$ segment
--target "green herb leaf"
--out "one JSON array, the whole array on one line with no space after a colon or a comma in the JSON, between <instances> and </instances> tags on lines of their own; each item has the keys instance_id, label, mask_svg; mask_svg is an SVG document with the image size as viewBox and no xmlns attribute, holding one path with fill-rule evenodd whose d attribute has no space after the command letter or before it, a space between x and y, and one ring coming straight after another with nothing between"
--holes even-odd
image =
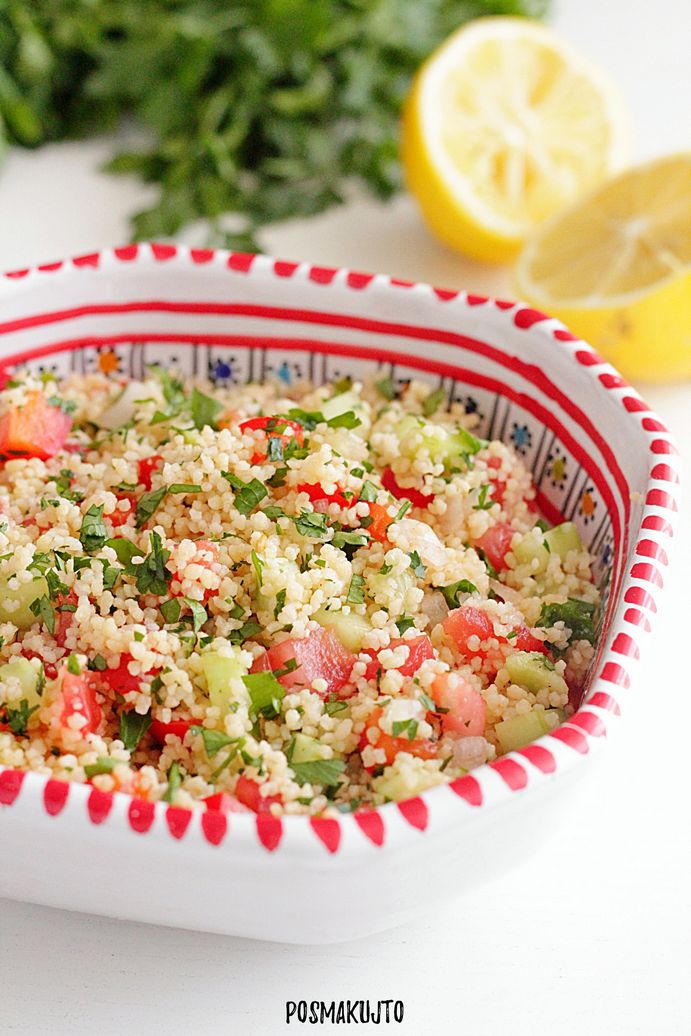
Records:
<instances>
[{"instance_id":1,"label":"green herb leaf","mask_svg":"<svg viewBox=\"0 0 691 1036\"><path fill-rule=\"evenodd\" d=\"M186 494L190 493L194 494L202 492L202 488L200 485L183 483L175 483L166 488L169 494Z\"/></svg>"},{"instance_id":2,"label":"green herb leaf","mask_svg":"<svg viewBox=\"0 0 691 1036\"><path fill-rule=\"evenodd\" d=\"M364 589L365 583L364 577L353 573L346 597L346 602L356 604L363 603L365 599Z\"/></svg>"},{"instance_id":3,"label":"green herb leaf","mask_svg":"<svg viewBox=\"0 0 691 1036\"><path fill-rule=\"evenodd\" d=\"M536 625L545 628L553 627L556 622L563 621L567 627L572 630L570 640L586 640L593 644L595 640L595 632L594 617L596 608L594 604L577 599L570 598L565 602L561 604L556 603L543 605Z\"/></svg>"},{"instance_id":4,"label":"green herb leaf","mask_svg":"<svg viewBox=\"0 0 691 1036\"><path fill-rule=\"evenodd\" d=\"M410 566L413 573L417 578L423 578L426 571L426 567L422 562L418 552L414 551L409 554L410 562Z\"/></svg>"},{"instance_id":5,"label":"green herb leaf","mask_svg":"<svg viewBox=\"0 0 691 1036\"><path fill-rule=\"evenodd\" d=\"M375 387L381 396L390 401L396 400L398 394L393 380L390 376L375 383Z\"/></svg>"},{"instance_id":6,"label":"green herb leaf","mask_svg":"<svg viewBox=\"0 0 691 1036\"><path fill-rule=\"evenodd\" d=\"M416 736L418 728L418 721L412 718L400 721L394 721L392 724L392 733L394 737L399 737L403 735L406 735L409 741L413 741Z\"/></svg>"},{"instance_id":7,"label":"green herb leaf","mask_svg":"<svg viewBox=\"0 0 691 1036\"><path fill-rule=\"evenodd\" d=\"M167 776L168 786L162 800L172 804L182 784L182 780L179 763L175 760L168 769Z\"/></svg>"},{"instance_id":8,"label":"green herb leaf","mask_svg":"<svg viewBox=\"0 0 691 1036\"><path fill-rule=\"evenodd\" d=\"M367 545L370 539L369 534L364 531L359 531L337 530L334 534L332 542L333 546L339 549L346 547L357 547Z\"/></svg>"},{"instance_id":9,"label":"green herb leaf","mask_svg":"<svg viewBox=\"0 0 691 1036\"><path fill-rule=\"evenodd\" d=\"M295 525L298 532L302 535L309 538L319 538L325 535L328 527L328 515L318 512L313 512L302 510L300 516L294 519Z\"/></svg>"},{"instance_id":10,"label":"green herb leaf","mask_svg":"<svg viewBox=\"0 0 691 1036\"><path fill-rule=\"evenodd\" d=\"M119 765L128 765L123 760L107 757L99 757L94 764L87 765L83 768L88 779L103 774L109 774Z\"/></svg>"},{"instance_id":11,"label":"green herb leaf","mask_svg":"<svg viewBox=\"0 0 691 1036\"><path fill-rule=\"evenodd\" d=\"M51 635L55 633L55 616L53 607L48 596L43 596L30 603L30 611L42 621Z\"/></svg>"},{"instance_id":12,"label":"green herb leaf","mask_svg":"<svg viewBox=\"0 0 691 1036\"><path fill-rule=\"evenodd\" d=\"M251 551L251 561L255 572L255 576L258 588L261 589L263 582L263 574L264 562L258 555L254 549Z\"/></svg>"},{"instance_id":13,"label":"green herb leaf","mask_svg":"<svg viewBox=\"0 0 691 1036\"><path fill-rule=\"evenodd\" d=\"M332 428L341 428L352 429L357 427L363 423L361 421L353 411L348 411L335 416L327 421L327 425Z\"/></svg>"},{"instance_id":14,"label":"green herb leaf","mask_svg":"<svg viewBox=\"0 0 691 1036\"><path fill-rule=\"evenodd\" d=\"M144 552L129 539L122 537L116 537L106 540L106 545L114 550L118 559L121 563L126 565L130 563L134 557L140 556L144 556Z\"/></svg>"},{"instance_id":15,"label":"green herb leaf","mask_svg":"<svg viewBox=\"0 0 691 1036\"><path fill-rule=\"evenodd\" d=\"M199 632L208 618L207 612L201 603L189 598L184 598L184 600L190 610L192 619L192 624L194 632Z\"/></svg>"},{"instance_id":16,"label":"green herb leaf","mask_svg":"<svg viewBox=\"0 0 691 1036\"><path fill-rule=\"evenodd\" d=\"M230 472L221 472L222 476L231 486L235 492L234 505L241 514L248 515L268 494L266 487L263 483L256 479L252 479L249 483L245 483L237 476Z\"/></svg>"},{"instance_id":17,"label":"green herb leaf","mask_svg":"<svg viewBox=\"0 0 691 1036\"><path fill-rule=\"evenodd\" d=\"M487 510L493 506L495 502L492 498L488 496L492 488L491 484L485 483L480 487L478 495L477 502L473 505L473 509L480 510Z\"/></svg>"},{"instance_id":18,"label":"green herb leaf","mask_svg":"<svg viewBox=\"0 0 691 1036\"><path fill-rule=\"evenodd\" d=\"M125 572L130 576L135 578L137 588L142 595L148 593L158 596L164 596L167 592L173 574L165 567L170 555L170 551L162 549L162 540L157 532L150 532L150 539L151 550L141 563L135 564L132 559L125 567Z\"/></svg>"},{"instance_id":19,"label":"green herb leaf","mask_svg":"<svg viewBox=\"0 0 691 1036\"><path fill-rule=\"evenodd\" d=\"M285 605L286 599L286 589L282 589L277 592L276 598L276 605L274 609L274 618L277 619L280 613Z\"/></svg>"},{"instance_id":20,"label":"green herb leaf","mask_svg":"<svg viewBox=\"0 0 691 1036\"><path fill-rule=\"evenodd\" d=\"M231 737L222 731L208 729L194 724L190 729L194 735L201 735L203 740L205 751L208 758L212 758L224 747L236 743L239 739Z\"/></svg>"},{"instance_id":21,"label":"green herb leaf","mask_svg":"<svg viewBox=\"0 0 691 1036\"><path fill-rule=\"evenodd\" d=\"M441 591L449 607L453 609L458 607L462 604L461 597L462 595L478 593L477 587L470 581L466 579L462 579L445 587L440 587L434 588Z\"/></svg>"},{"instance_id":22,"label":"green herb leaf","mask_svg":"<svg viewBox=\"0 0 691 1036\"><path fill-rule=\"evenodd\" d=\"M395 622L400 636L403 636L406 631L414 626L414 620L411 616L403 615Z\"/></svg>"},{"instance_id":23,"label":"green herb leaf","mask_svg":"<svg viewBox=\"0 0 691 1036\"><path fill-rule=\"evenodd\" d=\"M180 598L173 597L163 602L159 605L159 609L163 617L164 621L168 624L172 624L178 622L181 613L182 607Z\"/></svg>"},{"instance_id":24,"label":"green herb leaf","mask_svg":"<svg viewBox=\"0 0 691 1036\"><path fill-rule=\"evenodd\" d=\"M192 419L196 428L200 430L207 426L213 429L217 429L216 419L224 408L223 404L199 391L197 388L193 388L190 403L190 408Z\"/></svg>"},{"instance_id":25,"label":"green herb leaf","mask_svg":"<svg viewBox=\"0 0 691 1036\"><path fill-rule=\"evenodd\" d=\"M29 718L38 710L39 704L29 708L28 699L21 699L17 708L4 706L4 722L15 735L20 736L25 736L27 732Z\"/></svg>"},{"instance_id":26,"label":"green herb leaf","mask_svg":"<svg viewBox=\"0 0 691 1036\"><path fill-rule=\"evenodd\" d=\"M92 553L100 549L108 539L108 532L103 517L103 505L92 505L87 511L83 517L79 538L83 548L88 553Z\"/></svg>"},{"instance_id":27,"label":"green herb leaf","mask_svg":"<svg viewBox=\"0 0 691 1036\"><path fill-rule=\"evenodd\" d=\"M251 674L241 677L249 693L251 704L251 711L254 716L262 715L266 718L274 718L280 712L280 705L285 695L285 689L272 672L260 672Z\"/></svg>"},{"instance_id":28,"label":"green herb leaf","mask_svg":"<svg viewBox=\"0 0 691 1036\"><path fill-rule=\"evenodd\" d=\"M142 527L152 516L155 512L168 492L168 487L164 486L158 489L142 495L137 502L135 510L135 524L138 529Z\"/></svg>"},{"instance_id":29,"label":"green herb leaf","mask_svg":"<svg viewBox=\"0 0 691 1036\"><path fill-rule=\"evenodd\" d=\"M422 406L422 410L425 417L429 417L434 414L445 399L445 393L442 387L430 393L423 402Z\"/></svg>"},{"instance_id":30,"label":"green herb leaf","mask_svg":"<svg viewBox=\"0 0 691 1036\"><path fill-rule=\"evenodd\" d=\"M378 494L376 487L370 481L365 481L362 486L359 496L360 501L369 502L375 501Z\"/></svg>"},{"instance_id":31,"label":"green herb leaf","mask_svg":"<svg viewBox=\"0 0 691 1036\"><path fill-rule=\"evenodd\" d=\"M339 777L345 769L345 761L338 759L318 760L299 763L291 762L290 767L294 772L297 783L301 785L308 784L317 784L326 787L336 787L339 783Z\"/></svg>"},{"instance_id":32,"label":"green herb leaf","mask_svg":"<svg viewBox=\"0 0 691 1036\"><path fill-rule=\"evenodd\" d=\"M140 714L132 710L121 712L120 718L119 733L119 737L128 751L134 752L151 725L152 719L150 710L144 714Z\"/></svg>"}]
</instances>

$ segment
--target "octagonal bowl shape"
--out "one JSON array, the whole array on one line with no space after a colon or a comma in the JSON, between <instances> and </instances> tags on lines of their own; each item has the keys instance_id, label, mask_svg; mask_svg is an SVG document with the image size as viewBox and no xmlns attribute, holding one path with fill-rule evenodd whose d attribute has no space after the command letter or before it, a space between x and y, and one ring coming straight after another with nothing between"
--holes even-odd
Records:
<instances>
[{"instance_id":1,"label":"octagonal bowl shape","mask_svg":"<svg viewBox=\"0 0 691 1036\"><path fill-rule=\"evenodd\" d=\"M676 508L676 451L664 427L610 366L557 322L526 306L357 272L277 261L267 257L151 244L127 247L6 274L0 281L0 375L20 366L62 374L95 370L137 378L154 361L221 382L309 377L317 383L349 374L421 378L478 414L480 434L512 442L532 471L546 518L572 518L595 559L594 576L603 589L604 623L583 704L559 729L526 747L411 800L336 818L231 815L179 809L7 769L0 770L0 895L123 918L292 942L336 942L383 929L485 879L531 849L567 801L570 787L599 754L608 725L617 721L643 636L654 619Z\"/></svg>"}]
</instances>

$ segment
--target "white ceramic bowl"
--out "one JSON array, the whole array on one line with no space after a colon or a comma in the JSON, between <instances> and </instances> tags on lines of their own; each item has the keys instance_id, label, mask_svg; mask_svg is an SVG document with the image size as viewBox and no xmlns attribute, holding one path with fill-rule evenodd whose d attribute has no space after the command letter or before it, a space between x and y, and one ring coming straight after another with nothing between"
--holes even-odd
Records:
<instances>
[{"instance_id":1,"label":"white ceramic bowl","mask_svg":"<svg viewBox=\"0 0 691 1036\"><path fill-rule=\"evenodd\" d=\"M7 274L0 279L0 372L17 364L64 373L98 369L136 377L154 360L223 381L307 375L316 381L380 370L396 378L421 377L481 414L480 434L512 441L533 472L547 518L571 517L596 559L595 578L604 585L605 623L584 704L562 727L525 748L412 800L336 819L217 814L149 803L16 771L0 770L0 895L123 918L292 942L336 942L386 928L504 869L526 852L563 804L566 793L601 747L607 726L619 715L642 638L655 614L676 507L676 451L664 427L612 368L556 321L524 306L387 278L242 254L143 244Z\"/></svg>"}]
</instances>

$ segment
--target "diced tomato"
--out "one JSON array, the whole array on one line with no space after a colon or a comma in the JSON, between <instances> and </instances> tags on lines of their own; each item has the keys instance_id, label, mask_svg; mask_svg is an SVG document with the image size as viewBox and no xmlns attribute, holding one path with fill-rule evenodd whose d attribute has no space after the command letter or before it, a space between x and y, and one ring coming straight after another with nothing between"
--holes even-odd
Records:
<instances>
[{"instance_id":1,"label":"diced tomato","mask_svg":"<svg viewBox=\"0 0 691 1036\"><path fill-rule=\"evenodd\" d=\"M319 678L324 680L327 686L320 696L325 698L341 689L349 680L356 657L346 649L330 630L322 629L310 633L306 638L290 638L270 648L254 662L251 672L271 671L280 672L295 661L298 667L277 677L285 688L311 687L312 681Z\"/></svg>"},{"instance_id":2,"label":"diced tomato","mask_svg":"<svg viewBox=\"0 0 691 1036\"><path fill-rule=\"evenodd\" d=\"M242 774L238 777L235 789L235 798L243 805L255 813L263 813L270 812L271 805L275 803L281 803L281 797L276 795L270 796L261 796L260 787L258 782Z\"/></svg>"},{"instance_id":3,"label":"diced tomato","mask_svg":"<svg viewBox=\"0 0 691 1036\"><path fill-rule=\"evenodd\" d=\"M397 499L409 499L414 506L422 508L427 508L431 503L433 498L432 494L425 494L415 488L401 487L398 483L391 468L387 467L383 472L381 476L381 480L383 487Z\"/></svg>"},{"instance_id":4,"label":"diced tomato","mask_svg":"<svg viewBox=\"0 0 691 1036\"><path fill-rule=\"evenodd\" d=\"M476 636L482 642L495 636L492 623L488 615L471 605L466 605L460 608L450 611L442 625L445 631L456 644L462 654L471 657L484 654L480 649L471 649L467 646L470 638Z\"/></svg>"},{"instance_id":5,"label":"diced tomato","mask_svg":"<svg viewBox=\"0 0 691 1036\"><path fill-rule=\"evenodd\" d=\"M436 746L431 740L420 738L409 740L407 736L394 737L381 729L380 722L383 712L380 707L375 706L369 715L359 742L360 754L367 746L382 750L385 755L385 764L391 766L399 752L406 752L422 759L432 759L436 757ZM369 733L371 729L376 729L378 733L374 741L370 740ZM371 772L381 763L365 766Z\"/></svg>"},{"instance_id":6,"label":"diced tomato","mask_svg":"<svg viewBox=\"0 0 691 1036\"><path fill-rule=\"evenodd\" d=\"M61 647L65 647L65 642L67 630L72 626L74 611L78 603L78 598L74 590L70 589L67 595L59 593L56 597L55 602L55 628L54 637L56 641Z\"/></svg>"},{"instance_id":7,"label":"diced tomato","mask_svg":"<svg viewBox=\"0 0 691 1036\"><path fill-rule=\"evenodd\" d=\"M406 645L409 649L408 658L397 670L402 675L407 677L415 674L424 661L434 657L434 651L429 637L425 633L408 640L401 638L392 638L388 647L393 650L401 645ZM378 653L371 649L366 649L365 654L369 655L372 660L368 665L365 674L366 679L375 682L380 665L378 659Z\"/></svg>"},{"instance_id":8,"label":"diced tomato","mask_svg":"<svg viewBox=\"0 0 691 1036\"><path fill-rule=\"evenodd\" d=\"M144 486L147 492L151 490L153 473L163 466L163 458L159 455L152 455L138 461L138 483Z\"/></svg>"},{"instance_id":9,"label":"diced tomato","mask_svg":"<svg viewBox=\"0 0 691 1036\"><path fill-rule=\"evenodd\" d=\"M136 498L130 494L118 494L118 501L127 501L128 506L125 510L118 507L110 514L106 516L114 528L119 527L127 522L135 510L136 506Z\"/></svg>"},{"instance_id":10,"label":"diced tomato","mask_svg":"<svg viewBox=\"0 0 691 1036\"><path fill-rule=\"evenodd\" d=\"M526 626L520 626L517 631L517 635L509 641L517 651L534 652L540 652L548 656L551 654L549 647L545 642L534 636Z\"/></svg>"},{"instance_id":11,"label":"diced tomato","mask_svg":"<svg viewBox=\"0 0 691 1036\"><path fill-rule=\"evenodd\" d=\"M500 505L503 504L506 487L506 480L496 477L490 476L491 487L491 491L489 495L492 501L498 502ZM502 459L498 457L491 457L486 460L488 468L496 470L500 469L502 465Z\"/></svg>"},{"instance_id":12,"label":"diced tomato","mask_svg":"<svg viewBox=\"0 0 691 1036\"><path fill-rule=\"evenodd\" d=\"M169 735L178 737L182 742L194 721L190 720L172 720L167 723L154 718L151 723L150 730L152 736L157 743L161 745L165 744L166 737Z\"/></svg>"},{"instance_id":13,"label":"diced tomato","mask_svg":"<svg viewBox=\"0 0 691 1036\"><path fill-rule=\"evenodd\" d=\"M431 696L440 709L448 710L441 715L442 728L446 732L464 736L482 736L485 730L486 710L485 702L478 690L467 680L456 673L444 673L435 678L431 688Z\"/></svg>"},{"instance_id":14,"label":"diced tomato","mask_svg":"<svg viewBox=\"0 0 691 1036\"><path fill-rule=\"evenodd\" d=\"M132 675L129 670L129 663L133 660L133 656L127 652L120 655L120 664L114 668L109 668L94 674L107 691L113 694L118 694L122 696L133 691L139 691L141 683L154 677L160 670L153 670L146 674Z\"/></svg>"},{"instance_id":15,"label":"diced tomato","mask_svg":"<svg viewBox=\"0 0 691 1036\"><path fill-rule=\"evenodd\" d=\"M304 442L304 435L302 426L297 422L278 416L261 416L244 421L239 426L239 430L244 433L259 430L263 430L268 438L279 438L284 447L294 440L298 447L302 447ZM267 457L266 453L255 452L252 458L252 464L263 462Z\"/></svg>"},{"instance_id":16,"label":"diced tomato","mask_svg":"<svg viewBox=\"0 0 691 1036\"><path fill-rule=\"evenodd\" d=\"M6 412L0 418L0 455L7 457L36 457L44 460L53 456L63 448L72 424L71 418L59 407L49 405L42 393L32 392L27 394L24 404Z\"/></svg>"},{"instance_id":17,"label":"diced tomato","mask_svg":"<svg viewBox=\"0 0 691 1036\"><path fill-rule=\"evenodd\" d=\"M297 491L307 493L316 510L320 510L325 511L331 503L336 503L339 507L346 508L352 506L356 501L356 497L353 495L349 498L345 496L339 487L334 493L327 494L320 484L312 484L302 483L297 486Z\"/></svg>"},{"instance_id":18,"label":"diced tomato","mask_svg":"<svg viewBox=\"0 0 691 1036\"><path fill-rule=\"evenodd\" d=\"M372 538L378 542L383 543L387 541L387 530L394 520L389 516L386 506L372 502L368 504L370 516L372 520L371 524L367 527L367 531Z\"/></svg>"},{"instance_id":19,"label":"diced tomato","mask_svg":"<svg viewBox=\"0 0 691 1036\"><path fill-rule=\"evenodd\" d=\"M23 647L21 653L23 657L28 659L37 658L42 662L44 675L49 680L55 679L57 675L57 664L45 661L39 653Z\"/></svg>"},{"instance_id":20,"label":"diced tomato","mask_svg":"<svg viewBox=\"0 0 691 1036\"><path fill-rule=\"evenodd\" d=\"M197 552L188 564L194 564L214 572L214 566L218 559L218 552L216 544L206 540L200 540L196 542ZM209 587L204 587L202 601L204 603L217 594L217 590ZM180 588L170 593L174 596L185 596ZM173 573L173 578L181 583L181 574L177 571Z\"/></svg>"},{"instance_id":21,"label":"diced tomato","mask_svg":"<svg viewBox=\"0 0 691 1036\"><path fill-rule=\"evenodd\" d=\"M224 814L231 813L246 813L251 811L234 796L224 792L219 792L202 799L205 806L208 811L219 812ZM278 797L273 798L280 801Z\"/></svg>"},{"instance_id":22,"label":"diced tomato","mask_svg":"<svg viewBox=\"0 0 691 1036\"><path fill-rule=\"evenodd\" d=\"M498 523L491 527L475 542L474 546L482 550L494 568L498 571L507 569L506 556L510 548L514 532L511 526L505 523Z\"/></svg>"},{"instance_id":23,"label":"diced tomato","mask_svg":"<svg viewBox=\"0 0 691 1036\"><path fill-rule=\"evenodd\" d=\"M96 732L102 719L102 712L96 698L95 684L91 673L76 675L65 669L63 673L61 693L63 705L60 720L63 727L71 726L69 722L74 715L82 715L87 722L79 729L82 734Z\"/></svg>"}]
</instances>

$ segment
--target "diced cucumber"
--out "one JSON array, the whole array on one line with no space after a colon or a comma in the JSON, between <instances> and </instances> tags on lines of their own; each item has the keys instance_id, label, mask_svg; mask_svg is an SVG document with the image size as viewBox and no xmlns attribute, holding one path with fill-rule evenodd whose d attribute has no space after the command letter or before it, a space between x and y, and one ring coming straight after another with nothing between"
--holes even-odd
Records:
<instances>
[{"instance_id":1,"label":"diced cucumber","mask_svg":"<svg viewBox=\"0 0 691 1036\"><path fill-rule=\"evenodd\" d=\"M341 610L329 610L323 606L312 616L322 627L332 629L335 634L344 646L350 650L356 652L360 650L365 636L372 628L367 618L352 611L346 614Z\"/></svg>"},{"instance_id":2,"label":"diced cucumber","mask_svg":"<svg viewBox=\"0 0 691 1036\"><path fill-rule=\"evenodd\" d=\"M517 715L494 725L495 733L500 746L503 752L513 751L526 745L558 726L561 718L558 710L547 710L537 709L525 715Z\"/></svg>"},{"instance_id":3,"label":"diced cucumber","mask_svg":"<svg viewBox=\"0 0 691 1036\"><path fill-rule=\"evenodd\" d=\"M22 689L22 697L26 699L29 709L41 704L41 697L38 690L38 675L36 670L28 659L21 657L0 666L0 681L5 682L12 678L18 680Z\"/></svg>"},{"instance_id":4,"label":"diced cucumber","mask_svg":"<svg viewBox=\"0 0 691 1036\"><path fill-rule=\"evenodd\" d=\"M557 692L568 697L568 687L564 679L554 668L553 664L541 652L525 652L521 651L509 656L505 663L511 682L523 687L533 693L537 693L541 690L546 689L551 692Z\"/></svg>"},{"instance_id":5,"label":"diced cucumber","mask_svg":"<svg viewBox=\"0 0 691 1036\"><path fill-rule=\"evenodd\" d=\"M202 655L202 668L206 680L209 697L211 704L219 708L223 716L229 711L230 697L231 692L230 681L248 674L246 668L239 660L239 650L234 648L234 655L230 657L212 652L207 652Z\"/></svg>"},{"instance_id":6,"label":"diced cucumber","mask_svg":"<svg viewBox=\"0 0 691 1036\"><path fill-rule=\"evenodd\" d=\"M460 427L455 430L450 430L440 425L425 421L413 415L407 415L397 426L395 431L400 443L401 454L411 458L415 457L419 450L426 450L434 463L442 463L447 470L460 466L465 467L468 456L478 452L482 444L475 436ZM417 440L421 435L421 443Z\"/></svg>"},{"instance_id":7,"label":"diced cucumber","mask_svg":"<svg viewBox=\"0 0 691 1036\"><path fill-rule=\"evenodd\" d=\"M372 596L377 603L386 604L392 592L396 595L404 599L407 592L416 585L415 577L409 568L396 573L389 573L385 574L378 572L368 576L368 586Z\"/></svg>"},{"instance_id":8,"label":"diced cucumber","mask_svg":"<svg viewBox=\"0 0 691 1036\"><path fill-rule=\"evenodd\" d=\"M522 538L515 547L511 548L518 565L531 565L531 574L538 575L545 571L549 560L549 551L542 540L538 540L535 533L531 531Z\"/></svg>"},{"instance_id":9,"label":"diced cucumber","mask_svg":"<svg viewBox=\"0 0 691 1036\"><path fill-rule=\"evenodd\" d=\"M573 522L565 522L544 533L544 539L548 546L551 552L557 554L563 561L570 551L580 551L584 548L577 529Z\"/></svg>"},{"instance_id":10,"label":"diced cucumber","mask_svg":"<svg viewBox=\"0 0 691 1036\"><path fill-rule=\"evenodd\" d=\"M323 758L320 744L317 740L302 733L296 733L293 737L288 755L289 762L297 764L311 762L319 761Z\"/></svg>"},{"instance_id":11,"label":"diced cucumber","mask_svg":"<svg viewBox=\"0 0 691 1036\"><path fill-rule=\"evenodd\" d=\"M21 583L17 589L10 589L6 580L0 581L0 622L10 622L20 629L28 629L39 620L31 611L30 606L37 599L48 594L48 587L44 577L38 577L29 582Z\"/></svg>"},{"instance_id":12,"label":"diced cucumber","mask_svg":"<svg viewBox=\"0 0 691 1036\"><path fill-rule=\"evenodd\" d=\"M362 401L359 395L352 391L347 391L339 394L324 402L321 408L321 412L326 421L332 420L333 418L350 411L357 411L362 405Z\"/></svg>"}]
</instances>

